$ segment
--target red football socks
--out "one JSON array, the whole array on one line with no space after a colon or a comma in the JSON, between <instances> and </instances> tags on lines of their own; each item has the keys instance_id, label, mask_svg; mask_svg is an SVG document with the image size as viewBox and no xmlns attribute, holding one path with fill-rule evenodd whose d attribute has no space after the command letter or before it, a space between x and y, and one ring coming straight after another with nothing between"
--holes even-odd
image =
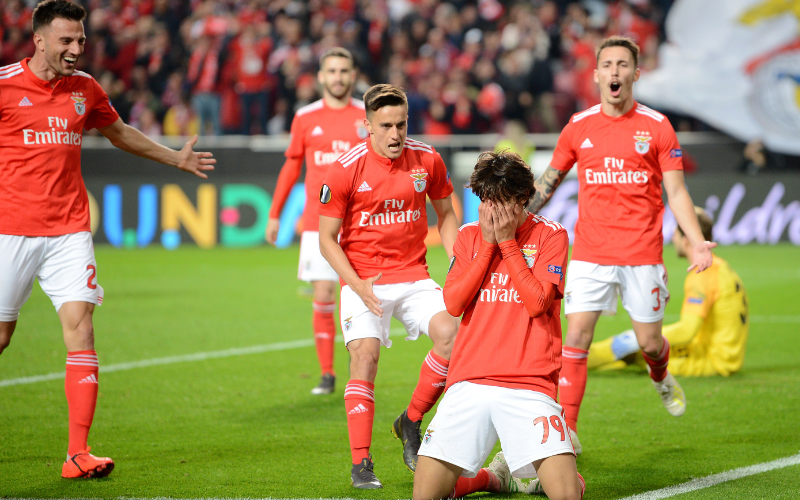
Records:
<instances>
[{"instance_id":1,"label":"red football socks","mask_svg":"<svg viewBox=\"0 0 800 500\"><path fill-rule=\"evenodd\" d=\"M317 352L322 374L328 373L333 374L334 341L336 332L334 318L335 302L325 303L313 301L313 329Z\"/></svg>"},{"instance_id":2,"label":"red football socks","mask_svg":"<svg viewBox=\"0 0 800 500\"><path fill-rule=\"evenodd\" d=\"M585 481L581 474L579 473L578 472L578 477L581 484L581 499L584 497L585 493L585 489L586 489L585 485Z\"/></svg>"},{"instance_id":3,"label":"red football socks","mask_svg":"<svg viewBox=\"0 0 800 500\"><path fill-rule=\"evenodd\" d=\"M68 454L73 455L88 448L88 436L92 423L96 405L98 390L98 376L99 366L96 351L92 350L68 352L66 364L65 391L69 412L69 439Z\"/></svg>"},{"instance_id":4,"label":"red football socks","mask_svg":"<svg viewBox=\"0 0 800 500\"><path fill-rule=\"evenodd\" d=\"M353 463L357 464L369 456L375 408L374 391L374 384L363 380L350 380L346 386L344 396L350 445Z\"/></svg>"},{"instance_id":5,"label":"red football socks","mask_svg":"<svg viewBox=\"0 0 800 500\"><path fill-rule=\"evenodd\" d=\"M559 403L563 407L568 427L577 432L577 421L581 403L585 392L587 376L587 360L589 351L565 346L562 346L562 366L559 379Z\"/></svg>"},{"instance_id":6,"label":"red football socks","mask_svg":"<svg viewBox=\"0 0 800 500\"><path fill-rule=\"evenodd\" d=\"M667 339L662 336L663 342L663 346L658 356L654 358L650 357L648 354L643 352L643 356L650 370L649 370L651 379L655 382L661 382L666 377L670 350L670 345Z\"/></svg>"},{"instance_id":7,"label":"red football socks","mask_svg":"<svg viewBox=\"0 0 800 500\"><path fill-rule=\"evenodd\" d=\"M496 476L487 469L483 467L474 478L459 477L453 492L450 498L460 498L472 493L479 492L500 492L500 483Z\"/></svg>"},{"instance_id":8,"label":"red football socks","mask_svg":"<svg viewBox=\"0 0 800 500\"><path fill-rule=\"evenodd\" d=\"M407 414L410 420L416 422L422 420L423 416L433 407L444 390L448 371L449 361L441 357L430 351L423 362L418 383L413 393L411 401L409 405Z\"/></svg>"}]
</instances>

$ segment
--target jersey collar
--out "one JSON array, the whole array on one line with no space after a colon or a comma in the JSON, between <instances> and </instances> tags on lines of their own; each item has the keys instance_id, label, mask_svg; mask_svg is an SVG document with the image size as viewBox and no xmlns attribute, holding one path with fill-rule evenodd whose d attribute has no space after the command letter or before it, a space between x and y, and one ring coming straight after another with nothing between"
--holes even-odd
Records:
<instances>
[{"instance_id":1,"label":"jersey collar","mask_svg":"<svg viewBox=\"0 0 800 500\"><path fill-rule=\"evenodd\" d=\"M366 144L368 153L373 160L380 165L386 167L384 168L390 169L396 165L403 159L405 152L405 146L403 149L402 153L397 159L393 160L386 157L382 156L375 152L371 145L371 137L367 137Z\"/></svg>"},{"instance_id":2,"label":"jersey collar","mask_svg":"<svg viewBox=\"0 0 800 500\"><path fill-rule=\"evenodd\" d=\"M35 85L51 93L63 86L67 77L63 77L56 81L55 85L51 87L50 82L40 78L29 68L28 64L31 58L25 58L20 63L24 73L28 80Z\"/></svg>"},{"instance_id":3,"label":"jersey collar","mask_svg":"<svg viewBox=\"0 0 800 500\"><path fill-rule=\"evenodd\" d=\"M619 116L610 116L604 113L601 106L600 110L603 117L609 120L618 121L627 119L633 117L639 104L634 99L632 108L627 112L623 115Z\"/></svg>"}]
</instances>

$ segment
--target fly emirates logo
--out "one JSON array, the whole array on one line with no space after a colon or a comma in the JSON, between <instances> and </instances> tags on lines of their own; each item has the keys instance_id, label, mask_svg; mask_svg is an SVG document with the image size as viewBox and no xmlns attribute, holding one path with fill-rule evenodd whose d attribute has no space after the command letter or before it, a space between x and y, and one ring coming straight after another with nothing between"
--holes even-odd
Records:
<instances>
[{"instance_id":1,"label":"fly emirates logo","mask_svg":"<svg viewBox=\"0 0 800 500\"><path fill-rule=\"evenodd\" d=\"M82 134L67 130L68 124L68 120L57 117L47 117L48 121L49 131L38 131L31 129L23 129L23 144L28 145L58 144L75 145L80 146L82 141Z\"/></svg>"},{"instance_id":2,"label":"fly emirates logo","mask_svg":"<svg viewBox=\"0 0 800 500\"><path fill-rule=\"evenodd\" d=\"M331 143L332 152L316 151L314 153L314 162L319 166L332 164L344 153L350 151L351 147L349 141L333 140Z\"/></svg>"},{"instance_id":3,"label":"fly emirates logo","mask_svg":"<svg viewBox=\"0 0 800 500\"><path fill-rule=\"evenodd\" d=\"M405 200L390 199L384 201L384 212L375 214L368 212L362 211L359 225L362 227L377 225L383 225L409 223L417 221L421 216L421 209L412 210L410 209L403 211Z\"/></svg>"},{"instance_id":4,"label":"fly emirates logo","mask_svg":"<svg viewBox=\"0 0 800 500\"><path fill-rule=\"evenodd\" d=\"M624 159L619 159L611 157L604 157L604 163L605 171L597 171L587 168L585 171L586 180L587 184L646 184L648 181L648 173L645 171L640 171L624 170Z\"/></svg>"},{"instance_id":5,"label":"fly emirates logo","mask_svg":"<svg viewBox=\"0 0 800 500\"><path fill-rule=\"evenodd\" d=\"M510 289L504 288L509 282L509 275L498 273L491 273L490 282L491 288L480 288L478 301L483 302L503 302L512 303L510 302L523 303L518 293L512 286Z\"/></svg>"}]
</instances>

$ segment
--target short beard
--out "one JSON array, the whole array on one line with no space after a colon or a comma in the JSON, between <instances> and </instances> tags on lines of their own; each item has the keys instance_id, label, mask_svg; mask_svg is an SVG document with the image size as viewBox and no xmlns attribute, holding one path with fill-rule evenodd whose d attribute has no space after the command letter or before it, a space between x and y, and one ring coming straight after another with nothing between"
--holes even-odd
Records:
<instances>
[{"instance_id":1,"label":"short beard","mask_svg":"<svg viewBox=\"0 0 800 500\"><path fill-rule=\"evenodd\" d=\"M342 100L340 99L342 99L350 93L352 86L345 87L344 91L340 95L336 95L330 88L326 86L325 88L328 94L329 94L336 99Z\"/></svg>"}]
</instances>

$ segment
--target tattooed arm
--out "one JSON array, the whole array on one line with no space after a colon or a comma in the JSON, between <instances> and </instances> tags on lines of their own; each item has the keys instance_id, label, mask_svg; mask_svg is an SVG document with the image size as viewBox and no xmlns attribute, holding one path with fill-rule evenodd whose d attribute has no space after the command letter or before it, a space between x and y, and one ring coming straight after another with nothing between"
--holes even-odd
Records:
<instances>
[{"instance_id":1,"label":"tattooed arm","mask_svg":"<svg viewBox=\"0 0 800 500\"><path fill-rule=\"evenodd\" d=\"M556 169L549 165L545 172L535 181L534 185L536 192L532 201L528 207L528 210L533 213L538 213L541 208L548 202L556 188L557 188L569 172Z\"/></svg>"}]
</instances>

